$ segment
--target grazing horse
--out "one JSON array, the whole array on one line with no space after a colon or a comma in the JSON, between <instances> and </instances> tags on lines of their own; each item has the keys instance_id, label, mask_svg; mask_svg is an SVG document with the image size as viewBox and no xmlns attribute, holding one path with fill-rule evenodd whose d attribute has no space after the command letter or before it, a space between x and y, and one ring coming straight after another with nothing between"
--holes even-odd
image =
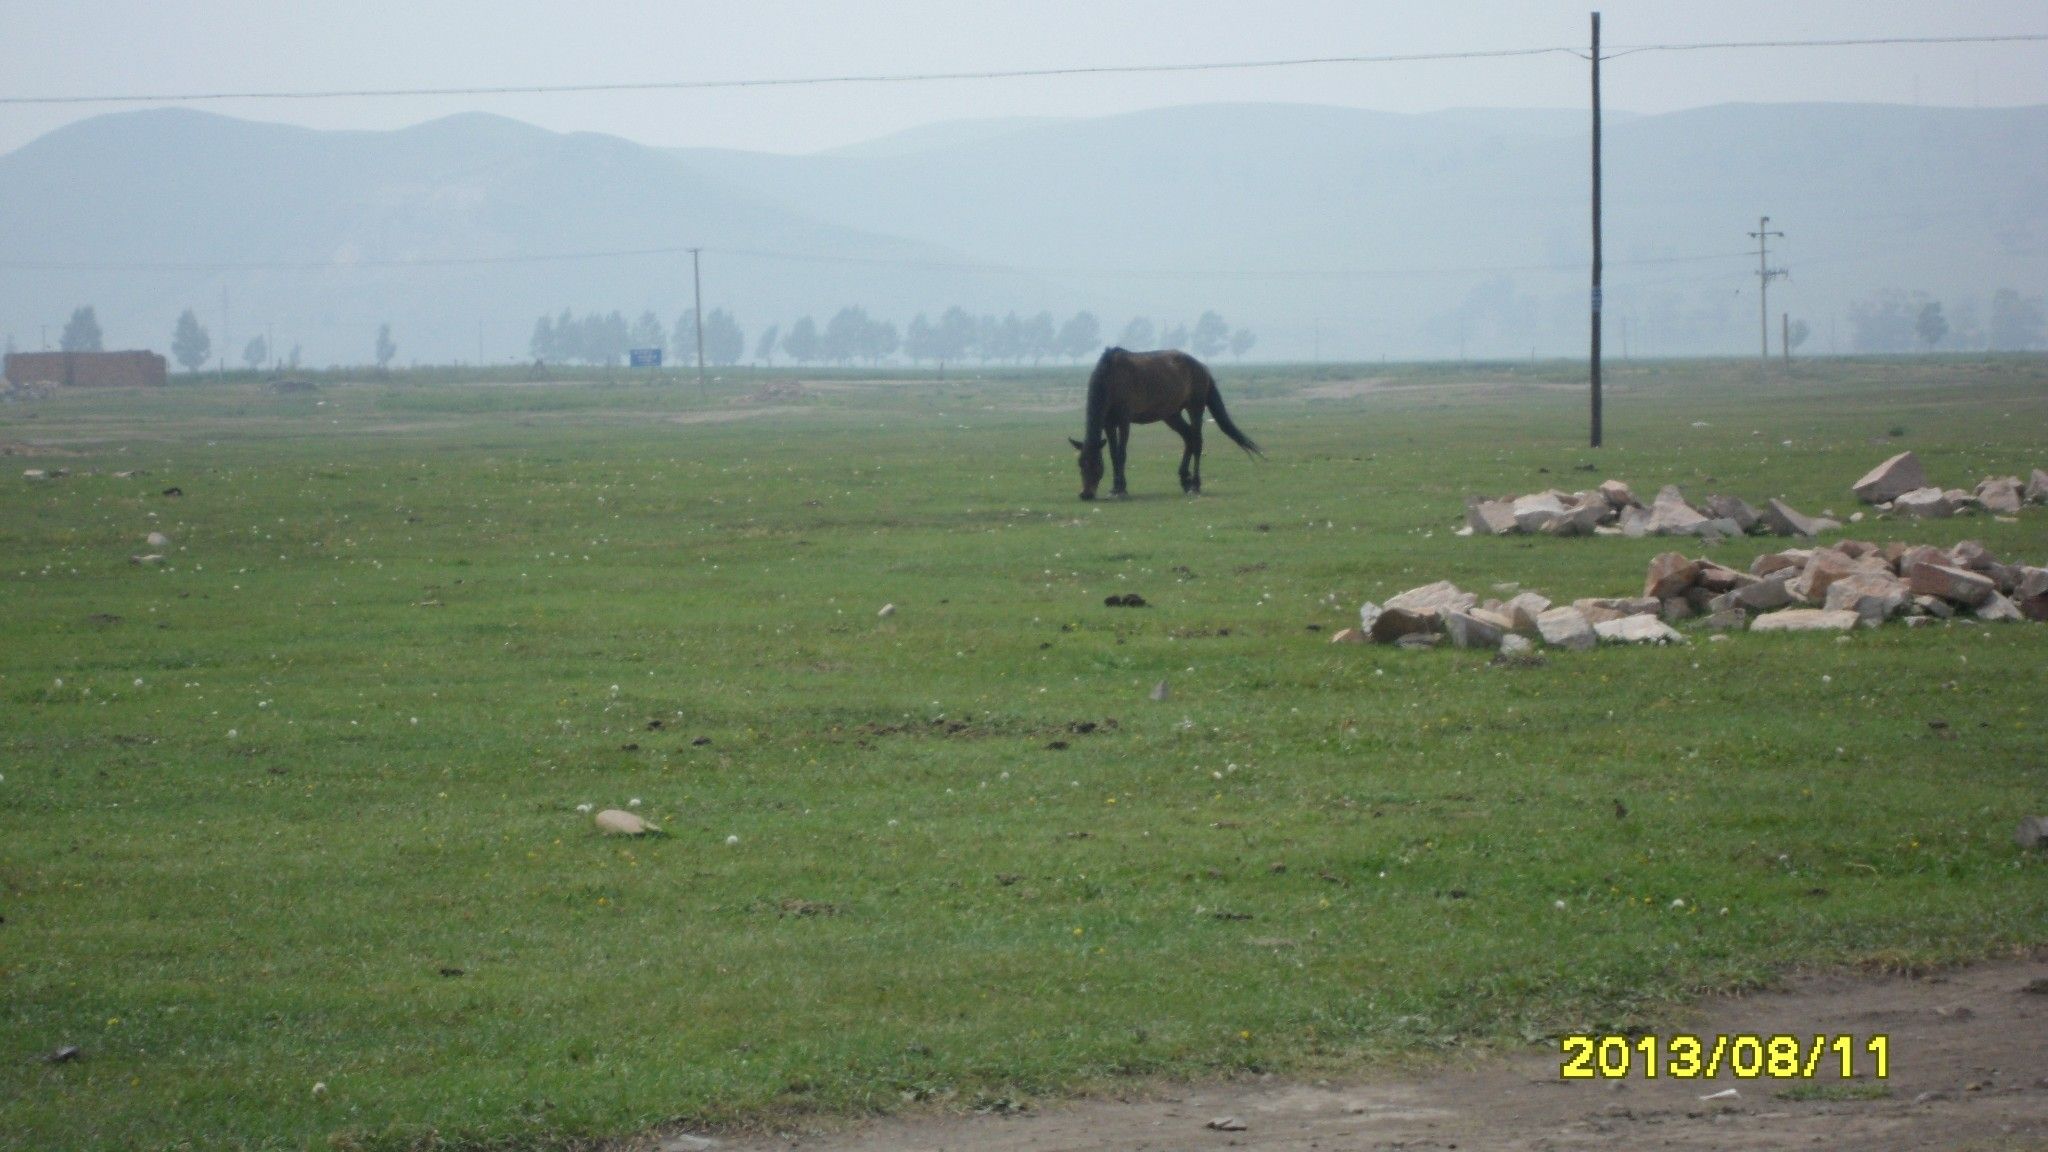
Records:
<instances>
[{"instance_id":1,"label":"grazing horse","mask_svg":"<svg viewBox=\"0 0 2048 1152\"><path fill-rule=\"evenodd\" d=\"M1112 346L1103 352L1089 381L1086 400L1086 441L1068 440L1078 452L1083 485L1080 499L1093 500L1104 473L1103 448L1107 443L1114 468L1113 497L1126 495L1125 471L1126 451L1131 425L1163 421L1183 438L1185 448L1178 473L1184 493L1199 493L1204 412L1213 415L1223 433L1252 456L1263 456L1256 444L1238 429L1227 413L1209 369L1193 357L1177 350L1134 353Z\"/></svg>"}]
</instances>

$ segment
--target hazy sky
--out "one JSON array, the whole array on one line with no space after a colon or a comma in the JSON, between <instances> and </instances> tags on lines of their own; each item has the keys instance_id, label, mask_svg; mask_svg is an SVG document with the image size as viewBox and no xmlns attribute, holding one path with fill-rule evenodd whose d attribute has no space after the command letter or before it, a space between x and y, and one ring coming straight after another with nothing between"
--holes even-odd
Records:
<instances>
[{"instance_id":1,"label":"hazy sky","mask_svg":"<svg viewBox=\"0 0 2048 1152\"><path fill-rule=\"evenodd\" d=\"M297 0L105 0L101 2L6 5L0 44L0 91L15 96L276 88L403 87L778 77L842 73L1174 62L1583 45L1590 5L1533 0L1385 4L1363 0L1264 0L1258 4L1179 0L931 0L670 2L470 0ZM1202 101L1298 101L1404 111L1466 106L1584 106L1587 70L1582 60L1559 55L1517 60L1322 66L1251 72L590 95L214 102L201 107L243 117L326 127L393 127L478 108L561 130L601 130L652 144L732 146L791 152L833 147L931 121L983 116L1086 115ZM1640 54L1605 66L1608 107L1649 112L1731 101L1831 100L1966 105L2048 104L2048 43ZM1659 41L2048 32L2048 5L2036 0L1796 0L1630 3L1603 4L1604 37L1611 47ZM11 149L63 123L118 106L0 107L0 149Z\"/></svg>"}]
</instances>

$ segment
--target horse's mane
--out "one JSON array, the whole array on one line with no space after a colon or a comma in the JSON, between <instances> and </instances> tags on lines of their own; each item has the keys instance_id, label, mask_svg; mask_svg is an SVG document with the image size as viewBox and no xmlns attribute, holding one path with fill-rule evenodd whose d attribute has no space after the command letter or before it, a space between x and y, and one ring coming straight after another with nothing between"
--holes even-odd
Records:
<instances>
[{"instance_id":1,"label":"horse's mane","mask_svg":"<svg viewBox=\"0 0 2048 1152\"><path fill-rule=\"evenodd\" d=\"M1112 345L1102 353L1088 383L1085 406L1086 423L1085 446L1093 447L1103 443L1108 396L1108 388L1111 372L1124 355L1124 350Z\"/></svg>"}]
</instances>

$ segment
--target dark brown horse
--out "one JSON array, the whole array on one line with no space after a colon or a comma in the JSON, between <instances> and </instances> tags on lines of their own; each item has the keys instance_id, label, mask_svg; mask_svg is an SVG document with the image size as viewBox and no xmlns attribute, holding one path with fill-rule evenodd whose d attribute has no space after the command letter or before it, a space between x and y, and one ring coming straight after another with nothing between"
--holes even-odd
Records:
<instances>
[{"instance_id":1,"label":"dark brown horse","mask_svg":"<svg viewBox=\"0 0 2048 1152\"><path fill-rule=\"evenodd\" d=\"M1103 450L1106 443L1114 468L1113 497L1126 495L1125 471L1126 451L1131 425L1162 421L1182 437L1185 449L1178 473L1184 493L1199 493L1204 414L1213 415L1223 433L1252 456L1262 455L1256 444L1238 429L1227 413L1209 369L1193 357L1175 350L1135 353L1111 346L1101 355L1089 382L1086 400L1086 441L1069 441L1078 452L1083 485L1080 499L1093 500L1104 473Z\"/></svg>"}]
</instances>

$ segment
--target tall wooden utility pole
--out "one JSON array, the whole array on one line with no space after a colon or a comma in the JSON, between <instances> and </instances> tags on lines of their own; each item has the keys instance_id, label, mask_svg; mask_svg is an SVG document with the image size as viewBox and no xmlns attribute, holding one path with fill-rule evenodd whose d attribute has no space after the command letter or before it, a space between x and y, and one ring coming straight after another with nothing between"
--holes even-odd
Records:
<instances>
[{"instance_id":1,"label":"tall wooden utility pole","mask_svg":"<svg viewBox=\"0 0 2048 1152\"><path fill-rule=\"evenodd\" d=\"M703 334L703 318L701 296L701 278L699 260L701 248L693 247L689 249L692 256L693 270L693 287L696 354L700 390L708 387L706 379Z\"/></svg>"},{"instance_id":2,"label":"tall wooden utility pole","mask_svg":"<svg viewBox=\"0 0 2048 1152\"><path fill-rule=\"evenodd\" d=\"M1602 303L1601 136L1600 54L1600 13L1591 13L1591 86L1592 132L1591 166L1592 178L1592 255L1590 313L1590 447L1602 447Z\"/></svg>"},{"instance_id":3,"label":"tall wooden utility pole","mask_svg":"<svg viewBox=\"0 0 2048 1152\"><path fill-rule=\"evenodd\" d=\"M1770 280L1788 274L1784 268L1773 269L1768 266L1767 253L1767 239L1773 236L1784 238L1784 232L1769 230L1769 216L1761 216L1759 223L1759 230L1748 234L1759 243L1760 330L1761 345L1759 367L1759 383L1768 383L1768 312L1767 293Z\"/></svg>"}]
</instances>

